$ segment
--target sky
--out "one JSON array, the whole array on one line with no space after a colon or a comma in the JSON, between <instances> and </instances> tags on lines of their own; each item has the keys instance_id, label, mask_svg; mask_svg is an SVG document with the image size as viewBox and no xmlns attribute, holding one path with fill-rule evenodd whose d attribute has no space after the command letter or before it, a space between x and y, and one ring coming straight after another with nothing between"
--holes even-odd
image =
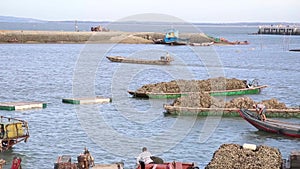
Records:
<instances>
[{"instance_id":1,"label":"sky","mask_svg":"<svg viewBox=\"0 0 300 169\"><path fill-rule=\"evenodd\" d=\"M1 0L0 12L0 16L12 16L54 21L74 20L87 21L118 21L127 18L134 18L134 15L147 14L150 19L152 14L159 14L171 16L187 22L208 22L217 23L240 22L295 22L300 23L300 14L299 10L300 4L300 0L171 0L153 0L149 1L139 0L21 0L17 1L5 0ZM153 20L162 18L158 15L153 15Z\"/></svg>"}]
</instances>

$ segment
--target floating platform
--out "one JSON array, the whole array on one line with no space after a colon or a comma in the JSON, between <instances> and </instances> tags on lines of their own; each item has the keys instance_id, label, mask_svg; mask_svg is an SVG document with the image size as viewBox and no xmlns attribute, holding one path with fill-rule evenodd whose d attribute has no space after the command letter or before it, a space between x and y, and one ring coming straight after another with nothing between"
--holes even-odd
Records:
<instances>
[{"instance_id":1,"label":"floating platform","mask_svg":"<svg viewBox=\"0 0 300 169\"><path fill-rule=\"evenodd\" d=\"M62 99L63 104L64 103L71 104L92 104L107 103L111 102L112 100L111 98L97 97L87 97L83 98L66 98Z\"/></svg>"},{"instance_id":2,"label":"floating platform","mask_svg":"<svg viewBox=\"0 0 300 169\"><path fill-rule=\"evenodd\" d=\"M166 115L188 115L207 116L217 116L221 115L225 117L238 117L240 116L238 111L241 109L237 108L209 108L189 107L182 107L178 106L164 105L164 109L166 110ZM290 108L288 109L267 109L266 116L269 117L292 118L290 117L296 118L300 118L300 108ZM255 111L255 109L248 109L251 111Z\"/></svg>"},{"instance_id":3,"label":"floating platform","mask_svg":"<svg viewBox=\"0 0 300 169\"><path fill-rule=\"evenodd\" d=\"M15 111L23 110L34 109L45 108L47 107L47 103L39 102L4 102L0 103L0 110Z\"/></svg>"}]
</instances>

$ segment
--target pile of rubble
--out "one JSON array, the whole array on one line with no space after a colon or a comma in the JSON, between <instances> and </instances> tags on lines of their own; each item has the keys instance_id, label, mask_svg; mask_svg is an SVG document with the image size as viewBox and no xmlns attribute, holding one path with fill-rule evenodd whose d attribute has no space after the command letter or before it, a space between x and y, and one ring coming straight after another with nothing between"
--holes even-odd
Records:
<instances>
[{"instance_id":1,"label":"pile of rubble","mask_svg":"<svg viewBox=\"0 0 300 169\"><path fill-rule=\"evenodd\" d=\"M237 78L228 79L224 77L219 77L217 78L213 78L205 80L175 80L168 82L164 82L152 84L143 85L142 87L137 90L137 92L141 92L143 93L147 92L164 93L172 93L189 92L210 91L223 90L242 89L247 87L247 81L243 80L235 79Z\"/></svg>"},{"instance_id":2,"label":"pile of rubble","mask_svg":"<svg viewBox=\"0 0 300 169\"><path fill-rule=\"evenodd\" d=\"M262 145L258 146L255 150L247 149L237 144L222 144L219 149L215 152L211 161L205 168L206 169L262 169L280 169L283 161L282 158L280 151L278 149Z\"/></svg>"},{"instance_id":3,"label":"pile of rubble","mask_svg":"<svg viewBox=\"0 0 300 169\"><path fill-rule=\"evenodd\" d=\"M172 104L173 106L188 107L209 108L213 108L211 107L218 108L240 108L251 109L254 103L255 104L261 103L265 105L267 109L287 109L287 106L283 103L279 102L277 99L273 98L269 100L264 100L260 102L256 102L249 97L241 97L235 98L227 102L224 101L211 96L207 93L203 92L198 92L200 93L193 93L187 96L182 97L175 99L173 103Z\"/></svg>"}]
</instances>

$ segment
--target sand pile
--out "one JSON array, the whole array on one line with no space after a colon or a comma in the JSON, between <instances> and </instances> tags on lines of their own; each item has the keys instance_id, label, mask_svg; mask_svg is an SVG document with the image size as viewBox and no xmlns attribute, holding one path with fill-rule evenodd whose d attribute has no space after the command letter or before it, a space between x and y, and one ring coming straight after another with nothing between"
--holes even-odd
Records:
<instances>
[{"instance_id":1,"label":"sand pile","mask_svg":"<svg viewBox=\"0 0 300 169\"><path fill-rule=\"evenodd\" d=\"M269 100L264 100L260 102L256 102L249 97L241 97L235 98L227 102L224 101L211 96L209 94L202 92L198 92L200 93L194 93L187 96L181 97L174 100L174 101L171 105L175 106L186 107L191 107L208 108L213 107L224 108L222 107L229 108L240 108L251 109L253 104L256 104L261 103L265 105L267 109L287 109L287 106L283 103L279 102L277 99L273 98Z\"/></svg>"},{"instance_id":2,"label":"sand pile","mask_svg":"<svg viewBox=\"0 0 300 169\"><path fill-rule=\"evenodd\" d=\"M280 151L278 149L262 145L257 147L257 149L253 151L254 150L247 149L243 149L243 147L237 144L222 144L219 149L215 152L211 161L205 168L206 169L280 169L281 167L282 159Z\"/></svg>"},{"instance_id":3,"label":"sand pile","mask_svg":"<svg viewBox=\"0 0 300 169\"><path fill-rule=\"evenodd\" d=\"M143 92L168 93L191 92L207 91L224 90L239 89L246 88L246 84L244 80L240 80L235 78L229 79L223 77L219 77L217 78L213 78L205 80L175 80L168 82L164 82L152 84L143 85L142 87L137 90L137 92Z\"/></svg>"}]
</instances>

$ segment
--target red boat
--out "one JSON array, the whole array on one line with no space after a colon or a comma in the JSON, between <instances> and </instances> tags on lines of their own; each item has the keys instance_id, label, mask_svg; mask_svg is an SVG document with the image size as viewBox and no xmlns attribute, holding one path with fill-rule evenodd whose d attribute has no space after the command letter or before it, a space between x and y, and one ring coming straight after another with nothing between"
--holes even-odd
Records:
<instances>
[{"instance_id":1,"label":"red boat","mask_svg":"<svg viewBox=\"0 0 300 169\"><path fill-rule=\"evenodd\" d=\"M265 121L261 121L259 116L257 114L245 109L243 109L239 110L239 112L242 117L243 118L255 127L260 130L267 132L279 134L287 136L292 137L300 138L300 124L285 122L280 121L276 120L268 119Z\"/></svg>"},{"instance_id":2,"label":"red boat","mask_svg":"<svg viewBox=\"0 0 300 169\"><path fill-rule=\"evenodd\" d=\"M189 163L177 162L173 161L175 162L166 162L162 164L147 164L145 165L145 169L199 169L199 168L197 165L196 167L194 163ZM140 164L137 168L137 169L141 169L141 168ZM156 167L153 166L156 165Z\"/></svg>"}]
</instances>

